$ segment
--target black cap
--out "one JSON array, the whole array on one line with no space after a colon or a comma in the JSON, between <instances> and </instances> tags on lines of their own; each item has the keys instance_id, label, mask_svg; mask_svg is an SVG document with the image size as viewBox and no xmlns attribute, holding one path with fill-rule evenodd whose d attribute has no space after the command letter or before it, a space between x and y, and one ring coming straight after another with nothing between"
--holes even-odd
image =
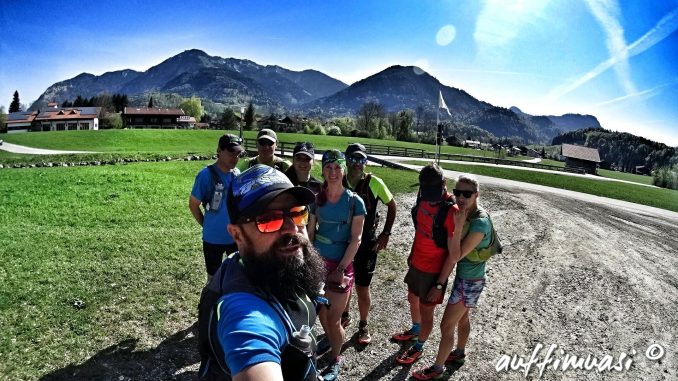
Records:
<instances>
[{"instance_id":1,"label":"black cap","mask_svg":"<svg viewBox=\"0 0 678 381\"><path fill-rule=\"evenodd\" d=\"M310 157L312 159L314 159L314 147L312 143L310 142L297 142L293 150L293 156L296 156L298 154L303 154Z\"/></svg>"},{"instance_id":2,"label":"black cap","mask_svg":"<svg viewBox=\"0 0 678 381\"><path fill-rule=\"evenodd\" d=\"M365 145L363 145L359 143L353 143L349 144L345 152L345 156L347 157L354 156L362 156L363 158L367 158L366 150L364 146Z\"/></svg>"},{"instance_id":3,"label":"black cap","mask_svg":"<svg viewBox=\"0 0 678 381\"><path fill-rule=\"evenodd\" d=\"M420 194L420 198L425 201L434 202L442 200L444 177L443 173L439 166L434 163L431 163L421 169L419 176Z\"/></svg>"},{"instance_id":4,"label":"black cap","mask_svg":"<svg viewBox=\"0 0 678 381\"><path fill-rule=\"evenodd\" d=\"M241 145L242 139L235 135L231 134L225 134L220 137L219 141L218 146L221 151L225 149L231 152L243 152L244 150Z\"/></svg>"}]
</instances>

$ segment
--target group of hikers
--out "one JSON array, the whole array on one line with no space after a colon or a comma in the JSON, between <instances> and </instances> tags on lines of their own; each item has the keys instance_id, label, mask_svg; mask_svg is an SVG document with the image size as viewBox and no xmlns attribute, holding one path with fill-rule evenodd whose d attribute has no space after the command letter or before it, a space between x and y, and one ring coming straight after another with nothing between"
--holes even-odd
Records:
<instances>
[{"instance_id":1,"label":"group of hikers","mask_svg":"<svg viewBox=\"0 0 678 381\"><path fill-rule=\"evenodd\" d=\"M296 143L291 163L275 155L278 141L275 131L263 128L257 135L257 156L239 162L245 153L240 137L229 134L220 137L216 151L217 160L197 173L189 201L191 213L202 227L203 250L208 281L201 294L199 309L200 378L206 380L338 380L342 364L341 350L346 338L345 330L351 323L350 300L355 285L359 317L357 343L367 346L372 340L368 320L371 303L370 287L379 252L387 247L398 208L395 199L382 179L365 171L368 155L363 144L350 143L344 152L332 148L322 154L322 181L310 175L316 158L313 144L309 142ZM489 215L478 206L479 186L477 179L469 175L459 176L451 194L442 170L432 162L419 173L419 190L412 216L416 230L408 262L406 279L412 326L393 335L393 340L410 344L395 358L398 364L412 364L421 356L424 344L433 330L434 307L443 303L449 277L456 265L456 274L441 323L441 340L434 365L413 372L413 378L424 380L442 378L445 363L463 363L470 330L469 309L475 307L485 283L485 257L478 254L490 246L493 231ZM330 364L321 372L316 366L316 355L330 350ZM318 342L313 329L318 318L326 336ZM379 201L387 207L386 217L380 231Z\"/></svg>"}]
</instances>

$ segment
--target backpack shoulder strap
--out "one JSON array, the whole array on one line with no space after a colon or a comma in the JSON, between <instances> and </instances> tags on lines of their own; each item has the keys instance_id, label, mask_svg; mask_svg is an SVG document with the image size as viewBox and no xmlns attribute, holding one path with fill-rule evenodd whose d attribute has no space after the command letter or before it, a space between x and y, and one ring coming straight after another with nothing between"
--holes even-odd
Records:
<instances>
[{"instance_id":1,"label":"backpack shoulder strap","mask_svg":"<svg viewBox=\"0 0 678 381\"><path fill-rule=\"evenodd\" d=\"M351 191L352 190L348 190L349 194L349 201L348 216L347 223L349 227L349 232L351 231L352 221L352 220L354 213L354 209L356 200L356 193Z\"/></svg>"}]
</instances>

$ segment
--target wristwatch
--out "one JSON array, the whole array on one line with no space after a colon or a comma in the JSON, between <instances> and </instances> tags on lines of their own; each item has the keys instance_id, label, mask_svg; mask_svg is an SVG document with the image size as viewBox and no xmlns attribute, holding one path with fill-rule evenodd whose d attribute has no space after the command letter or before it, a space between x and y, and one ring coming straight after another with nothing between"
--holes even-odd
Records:
<instances>
[{"instance_id":1,"label":"wristwatch","mask_svg":"<svg viewBox=\"0 0 678 381\"><path fill-rule=\"evenodd\" d=\"M437 283L436 282L435 287L437 290L442 290L444 286L442 283Z\"/></svg>"}]
</instances>

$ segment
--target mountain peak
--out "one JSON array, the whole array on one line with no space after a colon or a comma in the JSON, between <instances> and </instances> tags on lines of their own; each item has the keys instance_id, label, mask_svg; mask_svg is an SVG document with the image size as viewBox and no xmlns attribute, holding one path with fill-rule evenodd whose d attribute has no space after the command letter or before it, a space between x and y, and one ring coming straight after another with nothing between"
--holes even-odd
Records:
<instances>
[{"instance_id":1,"label":"mountain peak","mask_svg":"<svg viewBox=\"0 0 678 381\"><path fill-rule=\"evenodd\" d=\"M180 53L176 56L184 56L188 55L193 56L199 56L210 57L207 53L199 49L188 49L190 50L186 50L181 53Z\"/></svg>"}]
</instances>

